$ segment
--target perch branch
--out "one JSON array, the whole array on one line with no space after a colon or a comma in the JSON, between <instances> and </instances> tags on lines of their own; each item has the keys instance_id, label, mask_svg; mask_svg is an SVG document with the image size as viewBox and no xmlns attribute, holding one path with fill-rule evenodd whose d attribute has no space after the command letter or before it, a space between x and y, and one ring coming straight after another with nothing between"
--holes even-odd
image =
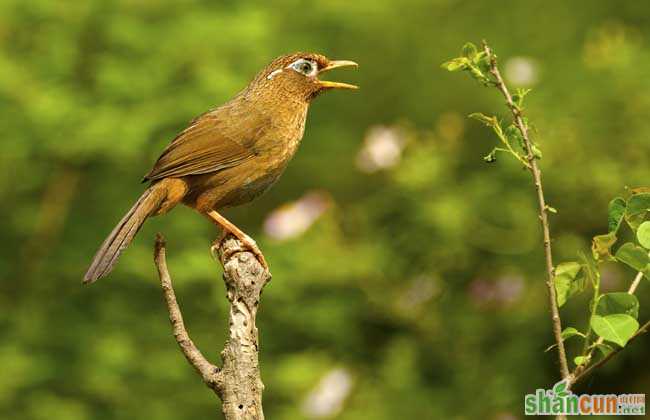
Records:
<instances>
[{"instance_id":1,"label":"perch branch","mask_svg":"<svg viewBox=\"0 0 650 420\"><path fill-rule=\"evenodd\" d=\"M201 376L206 385L218 393L222 387L223 378L218 367L209 362L195 345L191 339L185 327L181 311L178 304L172 284L171 278L167 268L166 259L165 239L159 233L156 239L154 260L158 271L168 311L174 337L184 355L189 362Z\"/></svg>"},{"instance_id":2,"label":"perch branch","mask_svg":"<svg viewBox=\"0 0 650 420\"><path fill-rule=\"evenodd\" d=\"M270 273L262 267L253 254L246 250L238 240L230 236L213 247L224 269L223 277L230 305L229 316L229 335L221 355L223 367L219 368L208 361L194 344L186 330L180 309L177 302L166 263L164 238L159 234L156 239L155 254L154 258L161 282L172 326L174 337L186 358L199 374L206 385L214 391L222 401L222 411L226 420L263 420L262 399L263 384L260 376L258 356L258 333L255 323L256 315L262 289L271 279Z\"/></svg>"},{"instance_id":3,"label":"perch branch","mask_svg":"<svg viewBox=\"0 0 650 420\"><path fill-rule=\"evenodd\" d=\"M541 173L533 151L533 145L529 137L527 124L523 120L521 109L515 104L509 91L506 86L498 69L496 57L484 40L483 47L490 64L490 72L494 79L494 84L504 97L507 105L513 116L515 124L522 137L527 160L537 193L537 198L539 210L539 217L542 229L547 275L546 285L548 290L554 337L557 345L560 370L562 378L568 378L570 374L564 344L561 336L562 328L553 280L554 272L548 216L548 207L545 200L541 178Z\"/></svg>"}]
</instances>

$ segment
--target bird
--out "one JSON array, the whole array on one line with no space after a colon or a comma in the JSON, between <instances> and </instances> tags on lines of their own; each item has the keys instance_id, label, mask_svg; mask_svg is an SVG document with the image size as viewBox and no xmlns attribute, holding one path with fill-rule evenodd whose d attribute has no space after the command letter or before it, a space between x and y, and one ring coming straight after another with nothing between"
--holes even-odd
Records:
<instances>
[{"instance_id":1,"label":"bird","mask_svg":"<svg viewBox=\"0 0 650 420\"><path fill-rule=\"evenodd\" d=\"M222 229L222 239L231 234L241 241L245 248L253 253L266 270L268 265L255 241L235 225L221 215L222 209L247 203L259 197L277 181L296 152L304 134L307 114L311 102L323 92L340 89L356 90L358 86L346 83L320 80L319 76L331 70L344 67L359 67L356 62L348 60L331 60L322 54L299 52L278 57L258 73L248 85L227 102L198 116L170 142L142 181L150 183L148 187L113 229L97 251L83 279L84 284L92 283L110 273L124 250L128 247L147 218L165 214L179 204L190 207Z\"/></svg>"}]
</instances>

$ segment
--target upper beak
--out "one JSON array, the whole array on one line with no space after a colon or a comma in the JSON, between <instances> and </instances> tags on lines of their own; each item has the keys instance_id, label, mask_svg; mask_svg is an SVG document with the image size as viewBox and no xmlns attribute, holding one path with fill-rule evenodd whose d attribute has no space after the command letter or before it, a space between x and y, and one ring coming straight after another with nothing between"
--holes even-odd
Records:
<instances>
[{"instance_id":1,"label":"upper beak","mask_svg":"<svg viewBox=\"0 0 650 420\"><path fill-rule=\"evenodd\" d=\"M333 69L344 67L358 67L358 64L356 62L347 60L336 60L334 61L330 61L326 68L322 68L319 72L319 74L324 73ZM350 84L338 82L326 81L319 81L319 83L323 89L358 89L358 86Z\"/></svg>"}]
</instances>

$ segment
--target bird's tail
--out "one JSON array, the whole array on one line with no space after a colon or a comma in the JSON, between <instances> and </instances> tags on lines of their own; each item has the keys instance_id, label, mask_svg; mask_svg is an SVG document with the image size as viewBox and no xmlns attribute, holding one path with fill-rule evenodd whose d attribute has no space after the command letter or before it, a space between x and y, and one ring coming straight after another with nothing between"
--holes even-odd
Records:
<instances>
[{"instance_id":1,"label":"bird's tail","mask_svg":"<svg viewBox=\"0 0 650 420\"><path fill-rule=\"evenodd\" d=\"M83 282L87 284L92 283L110 273L122 252L132 241L134 237L148 217L152 215L160 206L167 194L160 184L155 184L146 190L132 207L120 221L105 240L95 255L93 260L89 268L84 277Z\"/></svg>"}]
</instances>

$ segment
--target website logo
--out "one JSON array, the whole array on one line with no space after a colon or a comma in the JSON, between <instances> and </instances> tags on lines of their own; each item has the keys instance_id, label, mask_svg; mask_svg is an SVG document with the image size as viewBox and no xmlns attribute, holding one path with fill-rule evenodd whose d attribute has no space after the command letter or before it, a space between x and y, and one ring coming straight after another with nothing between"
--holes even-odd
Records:
<instances>
[{"instance_id":1,"label":"website logo","mask_svg":"<svg viewBox=\"0 0 650 420\"><path fill-rule=\"evenodd\" d=\"M524 404L525 415L645 415L645 394L597 394L593 395L589 394L576 395L567 389L567 381L563 380L555 384L551 390L537 389L535 393L525 395Z\"/></svg>"}]
</instances>

